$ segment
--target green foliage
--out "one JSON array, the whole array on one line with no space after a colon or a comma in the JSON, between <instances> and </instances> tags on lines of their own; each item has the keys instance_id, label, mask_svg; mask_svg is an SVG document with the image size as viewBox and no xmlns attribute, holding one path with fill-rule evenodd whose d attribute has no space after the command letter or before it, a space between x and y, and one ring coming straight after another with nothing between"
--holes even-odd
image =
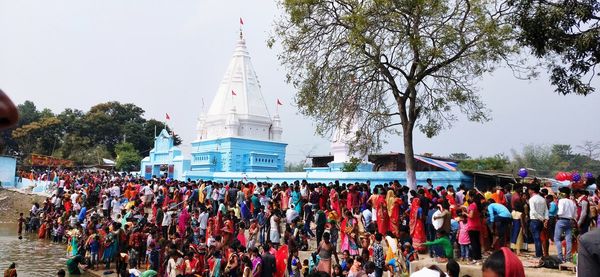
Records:
<instances>
[{"instance_id":1,"label":"green foliage","mask_svg":"<svg viewBox=\"0 0 600 277\"><path fill-rule=\"evenodd\" d=\"M474 159L470 159L464 160L459 163L459 169L463 171L491 171L506 172L510 171L510 161L508 157L502 154L498 154L490 157L481 157Z\"/></svg>"},{"instance_id":2,"label":"green foliage","mask_svg":"<svg viewBox=\"0 0 600 277\"><path fill-rule=\"evenodd\" d=\"M344 163L342 170L344 172L355 172L358 167L358 166L362 161L363 160L353 157L352 157L348 163Z\"/></svg>"},{"instance_id":3,"label":"green foliage","mask_svg":"<svg viewBox=\"0 0 600 277\"><path fill-rule=\"evenodd\" d=\"M285 13L275 24L275 38L270 39L268 44L281 43L280 62L287 68L287 81L297 89L296 103L301 113L315 120L317 134L330 137L337 129L347 134L351 132L356 134L350 143L351 151L365 154L381 148L386 136L402 134L409 180L414 179L413 131L416 127L430 138L452 125L461 111L471 121L484 122L489 120L489 112L477 94L476 80L504 61L516 72L529 73L528 68L522 67L522 60L515 59L520 48L513 42L515 36L507 8L491 0L474 1L406 0L379 0L375 1L341 0L281 0ZM351 130L355 126L359 126L359 130Z\"/></svg>"},{"instance_id":4,"label":"green foliage","mask_svg":"<svg viewBox=\"0 0 600 277\"><path fill-rule=\"evenodd\" d=\"M132 143L126 142L115 145L115 151L117 155L116 162L116 169L122 171L132 171L138 168L141 160L141 156L139 155L137 151L134 147Z\"/></svg>"},{"instance_id":5,"label":"green foliage","mask_svg":"<svg viewBox=\"0 0 600 277\"><path fill-rule=\"evenodd\" d=\"M12 138L19 143L19 145L24 152L41 154L46 155L52 155L54 150L57 149L61 134L61 121L56 117L48 115L48 116L13 130L12 134Z\"/></svg>"},{"instance_id":6,"label":"green foliage","mask_svg":"<svg viewBox=\"0 0 600 277\"><path fill-rule=\"evenodd\" d=\"M513 161L515 168L525 167L534 169L536 175L546 177L553 177L557 171L568 171L593 172L596 176L600 171L600 162L589 157L578 153L573 153L571 145L554 145L548 146L528 145L523 148L522 153L516 153Z\"/></svg>"},{"instance_id":7,"label":"green foliage","mask_svg":"<svg viewBox=\"0 0 600 277\"><path fill-rule=\"evenodd\" d=\"M518 168L529 168L529 176L548 177L554 177L556 173L560 171L567 172L573 171L584 172L591 172L596 176L600 175L600 161L591 158L584 154L574 153L570 145L558 144L548 146L538 145L527 145L519 152L512 150L512 161L507 156L500 154L490 157L482 157L475 159L470 159L464 160L459 163L459 169L465 171L493 171L509 173L515 173Z\"/></svg>"},{"instance_id":8,"label":"green foliage","mask_svg":"<svg viewBox=\"0 0 600 277\"><path fill-rule=\"evenodd\" d=\"M578 1L519 0L508 1L515 8L514 21L516 26L520 27L520 34L519 39L523 45L529 46L537 57L545 59L547 67L551 74L550 79L557 93L564 94L572 93L586 95L596 90L591 83L592 78L599 76L595 69L600 62L600 2L596 0Z\"/></svg>"},{"instance_id":9,"label":"green foliage","mask_svg":"<svg viewBox=\"0 0 600 277\"><path fill-rule=\"evenodd\" d=\"M458 160L467 160L472 158L467 154L465 153L453 153L449 155L450 160L451 159Z\"/></svg>"},{"instance_id":10,"label":"green foliage","mask_svg":"<svg viewBox=\"0 0 600 277\"><path fill-rule=\"evenodd\" d=\"M144 110L133 104L122 104L118 102L112 102L102 103L94 106L87 112L68 108L55 116L50 109L38 110L34 103L30 101L26 101L18 107L20 118L19 123L15 127L0 133L0 153L16 155L24 158L33 153L54 156L72 160L78 165L91 165L100 164L103 158L111 158L116 156L116 145L124 140L132 144L138 155L146 156L153 146L155 130L160 131L166 127L163 123L153 119L147 120L143 118ZM175 145L181 144L181 138L175 135Z\"/></svg>"},{"instance_id":11,"label":"green foliage","mask_svg":"<svg viewBox=\"0 0 600 277\"><path fill-rule=\"evenodd\" d=\"M18 105L17 107L19 115L19 120L16 126L2 131L0 131L0 153L3 154L14 155L18 154L19 148L19 144L12 136L12 132L16 129L29 124L36 121L40 119L40 113L37 109L34 103L30 101L26 101L23 103Z\"/></svg>"},{"instance_id":12,"label":"green foliage","mask_svg":"<svg viewBox=\"0 0 600 277\"><path fill-rule=\"evenodd\" d=\"M305 160L301 160L303 161L297 162L296 163L290 162L286 163L285 170L287 172L303 172L306 167L310 166L311 165L307 164Z\"/></svg>"}]
</instances>

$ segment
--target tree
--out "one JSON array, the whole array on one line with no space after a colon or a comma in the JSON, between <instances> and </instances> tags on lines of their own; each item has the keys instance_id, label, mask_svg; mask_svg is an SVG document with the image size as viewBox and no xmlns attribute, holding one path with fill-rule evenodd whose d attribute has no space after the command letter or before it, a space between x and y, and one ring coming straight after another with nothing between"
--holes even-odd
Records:
<instances>
[{"instance_id":1,"label":"tree","mask_svg":"<svg viewBox=\"0 0 600 277\"><path fill-rule=\"evenodd\" d=\"M582 143L582 145L577 146L583 153L585 155L590 159L595 159L599 157L600 147L600 142L595 142L587 140Z\"/></svg>"},{"instance_id":2,"label":"tree","mask_svg":"<svg viewBox=\"0 0 600 277\"><path fill-rule=\"evenodd\" d=\"M48 155L52 155L54 150L58 149L60 145L61 130L60 126L62 121L52 115L51 117L46 117L39 120L15 129L12 133L12 137L19 143L20 155L23 157L35 152L39 154Z\"/></svg>"},{"instance_id":3,"label":"tree","mask_svg":"<svg viewBox=\"0 0 600 277\"><path fill-rule=\"evenodd\" d=\"M19 120L16 126L5 130L1 131L0 138L0 153L12 155L18 155L19 146L18 142L13 139L12 134L13 131L18 128L36 121L40 118L40 113L35 105L32 101L27 100L23 103L18 105L17 108L19 115Z\"/></svg>"},{"instance_id":4,"label":"tree","mask_svg":"<svg viewBox=\"0 0 600 277\"><path fill-rule=\"evenodd\" d=\"M145 147L141 148L137 148L143 156L147 156L149 152L154 146L154 135L156 130L156 136L161 130L166 128L167 132L172 133L172 129L164 124L164 123L154 119L150 119L144 124L144 128L143 132L145 137ZM174 136L174 145L176 146L181 145L182 141L181 137L176 133Z\"/></svg>"},{"instance_id":5,"label":"tree","mask_svg":"<svg viewBox=\"0 0 600 277\"><path fill-rule=\"evenodd\" d=\"M534 55L546 60L551 82L555 87L556 92L562 94L572 93L586 95L595 90L591 83L592 78L597 77L596 67L600 62L600 2L596 0L574 1L526 0L513 0L509 2L515 9L514 19L515 23L520 29L519 40L525 45L530 47Z\"/></svg>"},{"instance_id":6,"label":"tree","mask_svg":"<svg viewBox=\"0 0 600 277\"><path fill-rule=\"evenodd\" d=\"M354 172L357 170L358 166L362 161L362 160L358 158L352 157L349 162L343 164L343 167L341 168L342 172Z\"/></svg>"},{"instance_id":7,"label":"tree","mask_svg":"<svg viewBox=\"0 0 600 277\"><path fill-rule=\"evenodd\" d=\"M474 159L469 159L461 161L458 166L460 170L465 171L493 171L506 172L510 171L510 161L508 157L502 154L498 154L490 157L481 157Z\"/></svg>"},{"instance_id":8,"label":"tree","mask_svg":"<svg viewBox=\"0 0 600 277\"><path fill-rule=\"evenodd\" d=\"M116 164L116 169L122 171L132 171L138 167L140 163L141 158L137 151L131 143L127 142L123 142L115 145L115 152L117 153Z\"/></svg>"},{"instance_id":9,"label":"tree","mask_svg":"<svg viewBox=\"0 0 600 277\"><path fill-rule=\"evenodd\" d=\"M530 168L535 170L536 175L541 176L551 176L555 169L556 165L559 161L555 155L553 155L552 148L547 146L537 145L525 145L521 153L519 153L514 150L512 150L515 168Z\"/></svg>"},{"instance_id":10,"label":"tree","mask_svg":"<svg viewBox=\"0 0 600 277\"><path fill-rule=\"evenodd\" d=\"M467 160L472 158L467 154L465 153L453 153L449 155L450 160L451 159L458 160Z\"/></svg>"},{"instance_id":11,"label":"tree","mask_svg":"<svg viewBox=\"0 0 600 277\"><path fill-rule=\"evenodd\" d=\"M93 106L85 115L83 119L83 131L82 135L89 137L94 145L98 144L105 145L111 153L115 153L115 145L127 137L132 137L136 134L132 133L141 130L128 128L134 132L128 134L126 128L135 125L143 126L145 119L141 116L145 113L143 109L133 104L122 104L115 101L100 104Z\"/></svg>"},{"instance_id":12,"label":"tree","mask_svg":"<svg viewBox=\"0 0 600 277\"><path fill-rule=\"evenodd\" d=\"M349 134L354 127L347 123L350 117L358 128L349 147L363 154L379 149L389 134L402 134L408 185L415 189L416 181L413 142L413 133L415 126L430 138L452 125L458 112L464 113L469 120L481 122L489 120L488 111L478 96L475 80L493 69L504 60L517 73L525 73L521 61L514 59L519 48L512 44L514 37L507 4L489 0L476 1L466 0L387 0L369 1L347 0L281 0L285 13L275 24L275 36L284 48L278 57L287 70L287 80L298 90L295 99L301 113L316 120L318 135L329 136L338 128ZM269 42L271 46L277 41L273 37Z\"/></svg>"}]
</instances>

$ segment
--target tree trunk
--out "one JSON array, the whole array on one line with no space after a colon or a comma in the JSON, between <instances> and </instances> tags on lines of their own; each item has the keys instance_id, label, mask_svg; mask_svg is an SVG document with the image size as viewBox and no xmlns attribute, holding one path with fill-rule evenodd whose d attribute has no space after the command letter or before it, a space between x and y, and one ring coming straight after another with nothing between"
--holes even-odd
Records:
<instances>
[{"instance_id":1,"label":"tree trunk","mask_svg":"<svg viewBox=\"0 0 600 277\"><path fill-rule=\"evenodd\" d=\"M412 190L416 190L417 181L416 179L415 164L413 144L413 135L412 124L406 124L412 126L407 126L403 128L403 135L404 149L405 161L407 186Z\"/></svg>"}]
</instances>

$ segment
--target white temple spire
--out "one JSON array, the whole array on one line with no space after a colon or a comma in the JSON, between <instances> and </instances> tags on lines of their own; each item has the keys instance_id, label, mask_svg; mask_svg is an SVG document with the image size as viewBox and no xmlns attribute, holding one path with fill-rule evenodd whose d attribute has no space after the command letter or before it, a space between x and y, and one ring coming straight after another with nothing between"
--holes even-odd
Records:
<instances>
[{"instance_id":1,"label":"white temple spire","mask_svg":"<svg viewBox=\"0 0 600 277\"><path fill-rule=\"evenodd\" d=\"M235 118L238 123L237 136L262 140L271 140L273 136L271 128L275 120L271 116L263 97L259 80L253 67L250 55L246 46L246 42L242 30L243 21L240 17L240 35L235 47L232 57L214 98L204 118L204 123L197 125L203 130L198 130L199 136L199 140L207 140L226 137L230 136L231 130L225 130L224 126L228 124L227 120L231 118L231 109L235 111Z\"/></svg>"}]
</instances>

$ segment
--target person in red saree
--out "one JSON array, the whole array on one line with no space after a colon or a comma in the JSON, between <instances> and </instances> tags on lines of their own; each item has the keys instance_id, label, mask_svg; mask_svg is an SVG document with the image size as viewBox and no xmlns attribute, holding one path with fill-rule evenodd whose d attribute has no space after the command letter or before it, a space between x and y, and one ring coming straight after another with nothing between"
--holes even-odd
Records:
<instances>
[{"instance_id":1,"label":"person in red saree","mask_svg":"<svg viewBox=\"0 0 600 277\"><path fill-rule=\"evenodd\" d=\"M224 225L221 230L222 240L223 245L229 245L229 242L233 239L234 231L235 233L233 221L227 215L225 216L224 217Z\"/></svg>"},{"instance_id":2,"label":"person in red saree","mask_svg":"<svg viewBox=\"0 0 600 277\"><path fill-rule=\"evenodd\" d=\"M402 215L401 208L402 204L403 206L403 202L402 198L398 197L393 197L392 208L390 218L390 230L394 235L397 238L401 237L400 236L400 229L401 213ZM390 194L388 191L388 195Z\"/></svg>"},{"instance_id":3,"label":"person in red saree","mask_svg":"<svg viewBox=\"0 0 600 277\"><path fill-rule=\"evenodd\" d=\"M357 241L356 240L356 234L358 230L357 221L352 215L352 214L349 210L345 210L344 218L342 221L340 226L341 230L340 235L341 246L340 247L341 251L349 251L350 255L355 256L359 254Z\"/></svg>"},{"instance_id":4,"label":"person in red saree","mask_svg":"<svg viewBox=\"0 0 600 277\"><path fill-rule=\"evenodd\" d=\"M282 244L284 245L280 246L275 255L274 255L276 259L276 272L275 276L278 277L283 277L285 274L287 267L287 261L289 250L287 244Z\"/></svg>"},{"instance_id":5,"label":"person in red saree","mask_svg":"<svg viewBox=\"0 0 600 277\"><path fill-rule=\"evenodd\" d=\"M46 236L47 223L45 220L40 227L38 231L38 238L40 239L44 239Z\"/></svg>"},{"instance_id":6,"label":"person in red saree","mask_svg":"<svg viewBox=\"0 0 600 277\"><path fill-rule=\"evenodd\" d=\"M319 206L321 210L326 210L327 207L326 207L328 196L329 196L327 188L324 185L319 188L320 192L319 196Z\"/></svg>"},{"instance_id":7,"label":"person in red saree","mask_svg":"<svg viewBox=\"0 0 600 277\"><path fill-rule=\"evenodd\" d=\"M424 225L422 220L423 216L423 212L420 206L420 199L417 197L413 197L412 204L410 208L409 220L410 234L412 238L414 248L420 251L424 250L423 244L426 240Z\"/></svg>"},{"instance_id":8,"label":"person in red saree","mask_svg":"<svg viewBox=\"0 0 600 277\"><path fill-rule=\"evenodd\" d=\"M329 195L331 208L334 212L335 211L337 216L341 216L341 209L339 201L339 196L338 192L334 189L332 188L330 191Z\"/></svg>"},{"instance_id":9,"label":"person in red saree","mask_svg":"<svg viewBox=\"0 0 600 277\"><path fill-rule=\"evenodd\" d=\"M282 190L281 195L281 202L280 204L281 210L287 210L289 202L290 194L291 193L289 188L285 188L287 189Z\"/></svg>"},{"instance_id":10,"label":"person in red saree","mask_svg":"<svg viewBox=\"0 0 600 277\"><path fill-rule=\"evenodd\" d=\"M182 211L180 214L178 220L178 225L177 230L179 233L180 234L185 234L187 225L191 218L190 213L189 215L188 209L186 203L185 204L184 202Z\"/></svg>"},{"instance_id":11,"label":"person in red saree","mask_svg":"<svg viewBox=\"0 0 600 277\"><path fill-rule=\"evenodd\" d=\"M501 249L493 253L487 258L482 267L482 276L487 277L493 277L497 276L502 277L525 277L524 267L521 261L518 256L514 254L511 250L503 246Z\"/></svg>"},{"instance_id":12,"label":"person in red saree","mask_svg":"<svg viewBox=\"0 0 600 277\"><path fill-rule=\"evenodd\" d=\"M207 222L206 239L205 243L208 244L208 240L213 236L215 228L215 221L214 223L215 218L214 217L210 217Z\"/></svg>"},{"instance_id":13,"label":"person in red saree","mask_svg":"<svg viewBox=\"0 0 600 277\"><path fill-rule=\"evenodd\" d=\"M382 189L380 189L379 194L375 202L375 208L377 213L376 218L377 218L377 222L378 232L382 234L386 234L389 228L389 211L388 213L386 198Z\"/></svg>"}]
</instances>

